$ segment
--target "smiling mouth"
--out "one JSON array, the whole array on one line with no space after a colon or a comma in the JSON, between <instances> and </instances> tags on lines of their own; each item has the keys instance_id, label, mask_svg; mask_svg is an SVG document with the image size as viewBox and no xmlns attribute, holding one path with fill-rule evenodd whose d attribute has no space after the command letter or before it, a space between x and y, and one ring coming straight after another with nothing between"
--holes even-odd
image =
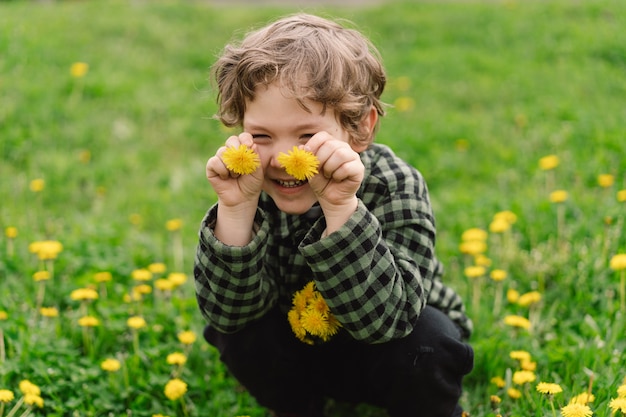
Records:
<instances>
[{"instance_id":1,"label":"smiling mouth","mask_svg":"<svg viewBox=\"0 0 626 417\"><path fill-rule=\"evenodd\" d=\"M276 183L283 187L288 188L293 188L301 186L307 183L307 181L305 180L291 180L287 181L279 180L275 180Z\"/></svg>"}]
</instances>

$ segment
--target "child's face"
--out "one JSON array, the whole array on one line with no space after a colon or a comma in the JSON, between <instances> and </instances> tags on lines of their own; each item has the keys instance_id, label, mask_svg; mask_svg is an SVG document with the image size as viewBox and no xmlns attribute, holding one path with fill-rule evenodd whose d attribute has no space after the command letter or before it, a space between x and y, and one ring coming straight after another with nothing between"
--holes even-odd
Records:
<instances>
[{"instance_id":1,"label":"child's face","mask_svg":"<svg viewBox=\"0 0 626 417\"><path fill-rule=\"evenodd\" d=\"M332 109L327 108L325 114L321 114L323 108L322 104L314 102L305 102L311 113L302 108L294 98L285 98L276 82L267 87L263 86L258 87L253 101L247 101L243 122L243 129L252 135L264 170L263 190L271 197L281 211L291 214L302 214L308 211L317 200L307 181L298 181L286 173L276 159L280 152L286 153L295 146L304 145L315 134L323 130L338 140L350 143L350 135L339 124Z\"/></svg>"}]
</instances>

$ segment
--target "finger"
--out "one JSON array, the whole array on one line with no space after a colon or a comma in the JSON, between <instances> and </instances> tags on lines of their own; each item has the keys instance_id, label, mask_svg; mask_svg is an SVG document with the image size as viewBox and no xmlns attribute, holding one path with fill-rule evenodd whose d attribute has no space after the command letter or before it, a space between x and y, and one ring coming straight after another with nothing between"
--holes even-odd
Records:
<instances>
[{"instance_id":1,"label":"finger","mask_svg":"<svg viewBox=\"0 0 626 417\"><path fill-rule=\"evenodd\" d=\"M330 145L323 146L319 149L318 153L320 161L320 172L327 178L331 178L334 180L340 180L345 178L345 174L338 172L345 165L349 165L353 162L360 161L358 155L344 142L335 141L335 143L327 143Z\"/></svg>"},{"instance_id":2,"label":"finger","mask_svg":"<svg viewBox=\"0 0 626 417\"><path fill-rule=\"evenodd\" d=\"M227 146L223 146L218 149L215 156L210 158L207 162L206 168L206 172L207 178L219 177L224 180L231 178L237 178L239 174L232 173L227 167L222 158L222 155L227 148Z\"/></svg>"}]
</instances>

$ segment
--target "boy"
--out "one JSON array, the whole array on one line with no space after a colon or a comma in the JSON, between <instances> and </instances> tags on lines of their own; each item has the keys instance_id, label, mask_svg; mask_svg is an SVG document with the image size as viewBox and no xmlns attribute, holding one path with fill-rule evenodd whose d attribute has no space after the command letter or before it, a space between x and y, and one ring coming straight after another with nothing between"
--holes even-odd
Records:
<instances>
[{"instance_id":1,"label":"boy","mask_svg":"<svg viewBox=\"0 0 626 417\"><path fill-rule=\"evenodd\" d=\"M322 417L325 399L370 404L384 408L391 417L460 416L461 380L473 367L473 350L462 341L470 335L471 325L459 296L440 282L442 268L434 253L435 227L426 185L420 173L395 156L387 147L372 143L379 119L385 112L380 98L387 80L377 51L359 32L313 15L297 14L279 20L247 36L239 45L228 45L212 69L218 89L219 118L227 126L242 126L243 134L231 136L207 163L206 176L219 197L202 222L194 271L198 304L207 321L204 337L220 351L221 359L232 373L260 403L277 416ZM335 328L314 339L301 337L289 313L310 281L308 296L322 301L320 309L328 308L317 323L328 330L328 320L334 320ZM289 174L278 156L295 148L317 157L317 173L300 180ZM255 152L260 163L252 173L237 175L224 159L225 151L243 146Z\"/></svg>"}]
</instances>

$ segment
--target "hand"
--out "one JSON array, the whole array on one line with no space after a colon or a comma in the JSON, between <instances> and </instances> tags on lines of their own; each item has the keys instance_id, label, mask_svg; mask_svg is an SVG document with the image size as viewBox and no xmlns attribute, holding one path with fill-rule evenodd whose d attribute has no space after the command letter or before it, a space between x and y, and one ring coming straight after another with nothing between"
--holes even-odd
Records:
<instances>
[{"instance_id":1,"label":"hand","mask_svg":"<svg viewBox=\"0 0 626 417\"><path fill-rule=\"evenodd\" d=\"M241 175L231 172L226 166L221 156L227 148L232 147L236 148L243 144L255 150L253 143L252 136L247 133L242 133L238 136L232 136L228 138L224 146L220 147L214 156L209 159L206 166L206 176L217 194L220 203L229 207L234 207L239 205L252 203L256 206L261 189L263 178L263 168L259 167L256 171L248 175Z\"/></svg>"},{"instance_id":2,"label":"hand","mask_svg":"<svg viewBox=\"0 0 626 417\"><path fill-rule=\"evenodd\" d=\"M320 164L318 169L319 173L309 180L309 184L316 195L327 220L327 231L330 233L343 224L356 211L357 201L356 194L363 180L365 169L358 153L354 151L348 143L335 138L326 132L319 132L308 141L305 148L315 154L319 160Z\"/></svg>"}]
</instances>

